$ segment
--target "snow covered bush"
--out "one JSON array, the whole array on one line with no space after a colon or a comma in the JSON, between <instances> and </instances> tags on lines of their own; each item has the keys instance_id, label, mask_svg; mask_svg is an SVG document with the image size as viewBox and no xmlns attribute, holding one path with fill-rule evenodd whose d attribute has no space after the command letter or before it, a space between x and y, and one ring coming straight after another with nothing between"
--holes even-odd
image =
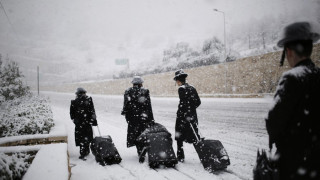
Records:
<instances>
[{"instance_id":1,"label":"snow covered bush","mask_svg":"<svg viewBox=\"0 0 320 180\"><path fill-rule=\"evenodd\" d=\"M23 76L20 71L17 63L8 59L7 58L6 63L3 63L1 53L0 56L0 104L7 100L12 100L12 99L24 96L30 93L30 89L28 86L24 85L22 80Z\"/></svg>"},{"instance_id":2,"label":"snow covered bush","mask_svg":"<svg viewBox=\"0 0 320 180\"><path fill-rule=\"evenodd\" d=\"M0 175L0 180L11 180L22 179L23 176L26 172L35 156L35 153L14 153L11 155L10 156L0 152L0 171L1 177Z\"/></svg>"},{"instance_id":3,"label":"snow covered bush","mask_svg":"<svg viewBox=\"0 0 320 180\"><path fill-rule=\"evenodd\" d=\"M48 99L38 96L34 96L31 95L23 97L14 99L14 100L7 101L1 105L0 116L0 137L13 136L23 135L30 134L47 134L54 125L53 119L53 115L51 109Z\"/></svg>"},{"instance_id":4,"label":"snow covered bush","mask_svg":"<svg viewBox=\"0 0 320 180\"><path fill-rule=\"evenodd\" d=\"M28 86L24 85L22 80L23 76L20 71L17 63L8 59L3 64L1 53L0 55L0 137L13 136L31 134L42 134L49 133L50 129L54 125L52 112L49 104L48 99L40 97L35 97L30 93L30 89Z\"/></svg>"}]
</instances>

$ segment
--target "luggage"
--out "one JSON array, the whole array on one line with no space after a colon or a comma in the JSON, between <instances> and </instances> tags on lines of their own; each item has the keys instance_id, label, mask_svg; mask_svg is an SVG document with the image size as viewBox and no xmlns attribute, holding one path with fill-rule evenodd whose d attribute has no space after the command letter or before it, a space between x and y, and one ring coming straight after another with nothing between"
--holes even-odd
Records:
<instances>
[{"instance_id":1,"label":"luggage","mask_svg":"<svg viewBox=\"0 0 320 180\"><path fill-rule=\"evenodd\" d=\"M201 163L202 163L204 168L210 172L227 168L228 165L230 165L230 160L228 155L225 149L220 141L218 140L203 139L199 140L197 136L197 143L194 143L194 146L200 159ZM190 124L193 130L193 131L195 135L195 132L191 124Z\"/></svg>"},{"instance_id":2,"label":"luggage","mask_svg":"<svg viewBox=\"0 0 320 180\"><path fill-rule=\"evenodd\" d=\"M122 159L112 140L112 139L109 135L107 136L101 136L100 131L99 132L100 136L95 137L91 143L91 149L92 153L95 157L96 161L100 164L104 166L105 165L118 164L120 163Z\"/></svg>"},{"instance_id":3,"label":"luggage","mask_svg":"<svg viewBox=\"0 0 320 180\"><path fill-rule=\"evenodd\" d=\"M171 134L167 131L165 127L160 124L156 123L155 124L148 128L144 131L140 137L139 135L138 141L142 143L145 147L143 151L140 156L140 157L146 155L144 154L148 153L148 158L149 166L152 168L157 168L161 166L170 167L175 167L175 166L178 162L174 151L172 145L172 141Z\"/></svg>"},{"instance_id":4,"label":"luggage","mask_svg":"<svg viewBox=\"0 0 320 180\"><path fill-rule=\"evenodd\" d=\"M164 132L160 132L158 133L151 133L148 135L150 140L149 144L148 157L149 165L151 168L155 168L161 166L159 165L163 165L167 167L175 167L175 166L178 162L173 149L172 144L172 139L170 134Z\"/></svg>"}]
</instances>

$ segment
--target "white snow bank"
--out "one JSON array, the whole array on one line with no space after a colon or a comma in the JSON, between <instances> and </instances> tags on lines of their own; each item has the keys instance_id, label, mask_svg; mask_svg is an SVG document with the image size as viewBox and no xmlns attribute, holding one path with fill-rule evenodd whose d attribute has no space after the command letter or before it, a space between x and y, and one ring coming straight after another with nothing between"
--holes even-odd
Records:
<instances>
[{"instance_id":1,"label":"white snow bank","mask_svg":"<svg viewBox=\"0 0 320 180\"><path fill-rule=\"evenodd\" d=\"M32 146L14 146L4 147L0 147L0 152L7 153L12 153L23 152L38 151L40 150L42 146L45 146L43 145L34 145Z\"/></svg>"},{"instance_id":2,"label":"white snow bank","mask_svg":"<svg viewBox=\"0 0 320 180\"><path fill-rule=\"evenodd\" d=\"M57 180L55 179L63 180L67 180L69 177L68 167L68 163L67 144L65 143L61 143L59 144L53 144L41 146L41 147L31 165L26 173L23 178L23 180Z\"/></svg>"},{"instance_id":3,"label":"white snow bank","mask_svg":"<svg viewBox=\"0 0 320 180\"><path fill-rule=\"evenodd\" d=\"M66 141L67 136L67 132L64 124L60 122L55 121L55 126L53 127L52 128L49 134L44 134L26 135L16 136L6 137L0 138L0 146L8 143L17 142L19 145L19 142L22 142L28 140L37 140L35 139L50 141L55 141L62 140Z\"/></svg>"},{"instance_id":4,"label":"white snow bank","mask_svg":"<svg viewBox=\"0 0 320 180\"><path fill-rule=\"evenodd\" d=\"M0 104L0 129L3 131L0 131L0 137L4 137L24 135L37 134L48 134L54 125L53 120L53 116L50 104L49 99L42 97L29 95L31 96L27 96L4 102Z\"/></svg>"}]
</instances>

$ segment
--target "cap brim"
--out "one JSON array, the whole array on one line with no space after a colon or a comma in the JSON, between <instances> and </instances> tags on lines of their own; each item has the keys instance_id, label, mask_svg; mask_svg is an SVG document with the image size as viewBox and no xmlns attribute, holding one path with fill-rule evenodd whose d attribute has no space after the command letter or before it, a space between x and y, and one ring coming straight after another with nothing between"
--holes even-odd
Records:
<instances>
[{"instance_id":1,"label":"cap brim","mask_svg":"<svg viewBox=\"0 0 320 180\"><path fill-rule=\"evenodd\" d=\"M285 39L281 39L283 40L278 41L277 46L280 47L284 47L284 45Z\"/></svg>"},{"instance_id":2,"label":"cap brim","mask_svg":"<svg viewBox=\"0 0 320 180\"><path fill-rule=\"evenodd\" d=\"M312 40L313 43L317 42L320 38L320 35L317 33L311 33L310 37L304 39L302 38L303 39L297 38L285 38L279 41L278 40L277 46L280 47L284 47L285 44L292 41L301 40Z\"/></svg>"},{"instance_id":3,"label":"cap brim","mask_svg":"<svg viewBox=\"0 0 320 180\"><path fill-rule=\"evenodd\" d=\"M312 33L311 35L313 43L317 42L320 38L320 35L317 33Z\"/></svg>"},{"instance_id":4,"label":"cap brim","mask_svg":"<svg viewBox=\"0 0 320 180\"><path fill-rule=\"evenodd\" d=\"M179 78L185 78L189 75L187 74L181 74L179 75L174 77L173 80L175 80L175 81Z\"/></svg>"}]
</instances>

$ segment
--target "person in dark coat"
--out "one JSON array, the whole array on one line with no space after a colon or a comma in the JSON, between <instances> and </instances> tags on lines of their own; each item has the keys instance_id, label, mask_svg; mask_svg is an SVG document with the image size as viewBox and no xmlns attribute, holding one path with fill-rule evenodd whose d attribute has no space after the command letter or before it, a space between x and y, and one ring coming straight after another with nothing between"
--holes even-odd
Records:
<instances>
[{"instance_id":1,"label":"person in dark coat","mask_svg":"<svg viewBox=\"0 0 320 180\"><path fill-rule=\"evenodd\" d=\"M284 73L280 79L274 98L274 105L270 110L266 122L266 126L269 136L269 146L271 150L273 144L275 143L279 157L279 167L280 179L320 179L320 88L320 69L314 64L310 58L312 53L313 43L317 41L320 37L318 33L312 32L312 26L307 22L298 22L287 26L284 31L284 38L278 42L278 46L284 48L280 65L282 65L286 55L289 65L292 69Z\"/></svg>"},{"instance_id":2,"label":"person in dark coat","mask_svg":"<svg viewBox=\"0 0 320 180\"><path fill-rule=\"evenodd\" d=\"M78 158L85 160L85 158L90 152L89 146L91 142L93 139L93 135L92 126L97 126L96 114L95 113L94 105L91 97L86 96L86 90L83 88L77 88L76 94L76 98L75 100L71 100L70 112L70 116L72 120L75 125L75 140L76 146L80 146L80 157Z\"/></svg>"},{"instance_id":3,"label":"person in dark coat","mask_svg":"<svg viewBox=\"0 0 320 180\"><path fill-rule=\"evenodd\" d=\"M127 147L136 146L139 157L144 146L139 144L136 140L141 134L150 124L154 122L154 118L153 115L149 90L143 87L143 79L139 76L135 76L132 81L133 86L127 89L124 94L124 103L122 113L120 114L124 115L128 124L127 135Z\"/></svg>"},{"instance_id":4,"label":"person in dark coat","mask_svg":"<svg viewBox=\"0 0 320 180\"><path fill-rule=\"evenodd\" d=\"M188 75L183 70L179 70L175 72L174 79L179 86L178 92L180 101L178 106L176 122L175 129L175 139L177 142L177 157L180 162L184 162L184 158L183 141L189 143L193 143L197 142L196 136L200 137L198 133L198 120L197 115L196 108L200 106L201 101L195 88L187 83L186 82L186 78ZM194 130L192 131L191 124Z\"/></svg>"}]
</instances>

